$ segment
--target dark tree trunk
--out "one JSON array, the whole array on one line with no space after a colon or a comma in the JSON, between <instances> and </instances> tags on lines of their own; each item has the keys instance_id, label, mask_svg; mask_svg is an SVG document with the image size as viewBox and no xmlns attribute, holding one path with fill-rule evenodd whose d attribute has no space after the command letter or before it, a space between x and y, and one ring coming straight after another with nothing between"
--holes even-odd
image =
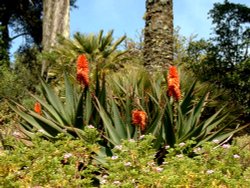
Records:
<instances>
[{"instance_id":1,"label":"dark tree trunk","mask_svg":"<svg viewBox=\"0 0 250 188\"><path fill-rule=\"evenodd\" d=\"M146 0L145 30L144 33L144 64L147 69L151 71L164 69L173 63L173 0Z\"/></svg>"},{"instance_id":2,"label":"dark tree trunk","mask_svg":"<svg viewBox=\"0 0 250 188\"><path fill-rule=\"evenodd\" d=\"M2 40L0 46L1 47L0 54L0 61L5 62L9 62L9 51L11 39L10 39L8 26L10 17L2 17L2 20L0 20L1 24L1 30L2 36L1 34L2 38L0 40ZM2 61L3 60L5 61Z\"/></svg>"}]
</instances>

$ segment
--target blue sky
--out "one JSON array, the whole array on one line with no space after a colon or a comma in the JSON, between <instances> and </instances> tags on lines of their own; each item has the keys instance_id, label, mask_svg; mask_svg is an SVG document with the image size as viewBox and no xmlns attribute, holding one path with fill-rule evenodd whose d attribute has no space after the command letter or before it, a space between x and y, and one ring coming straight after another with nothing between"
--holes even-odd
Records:
<instances>
[{"instance_id":1,"label":"blue sky","mask_svg":"<svg viewBox=\"0 0 250 188\"><path fill-rule=\"evenodd\" d=\"M145 12L145 0L78 0L77 4L79 8L72 11L71 14L71 33L78 31L86 33L92 32L96 33L101 29L107 30L114 29L116 36L120 36L124 34L131 38L136 38L144 26L143 16ZM211 31L211 20L209 20L207 14L210 9L212 9L214 2L222 2L225 0L173 0L174 16L174 23L175 27L180 26L180 33L185 36L189 37L190 35L197 34L199 38L208 38ZM231 0L231 2L245 4L250 7L250 0Z\"/></svg>"},{"instance_id":2,"label":"blue sky","mask_svg":"<svg viewBox=\"0 0 250 188\"><path fill-rule=\"evenodd\" d=\"M71 35L78 31L82 33L98 33L102 28L106 32L114 28L114 36L119 37L125 34L130 38L137 40L140 33L144 26L144 22L143 18L145 11L145 0L77 0L78 9L72 9L70 19ZM187 37L198 34L197 38L208 38L211 32L211 21L208 17L207 13L213 6L214 2L222 2L225 0L173 0L174 16L174 27L180 27L180 34ZM231 0L231 2L244 4L250 7L250 0ZM20 38L14 42L12 51L14 51L20 43L24 42L22 38Z\"/></svg>"}]
</instances>

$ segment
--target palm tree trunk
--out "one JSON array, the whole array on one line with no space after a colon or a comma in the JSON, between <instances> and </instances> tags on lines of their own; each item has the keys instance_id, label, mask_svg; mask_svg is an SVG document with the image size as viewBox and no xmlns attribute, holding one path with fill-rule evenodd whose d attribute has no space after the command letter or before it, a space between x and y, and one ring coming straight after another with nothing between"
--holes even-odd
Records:
<instances>
[{"instance_id":1,"label":"palm tree trunk","mask_svg":"<svg viewBox=\"0 0 250 188\"><path fill-rule=\"evenodd\" d=\"M146 68L150 71L159 70L167 68L169 65L173 64L173 0L146 0L145 30L144 31L144 64Z\"/></svg>"},{"instance_id":2,"label":"palm tree trunk","mask_svg":"<svg viewBox=\"0 0 250 188\"><path fill-rule=\"evenodd\" d=\"M66 38L69 38L69 16L70 0L43 0L43 13L44 11L43 20L43 36L42 43L44 52L45 51L50 51L51 47L55 46L57 42L57 38L58 34ZM47 72L48 66L48 62L44 61L42 65L42 75Z\"/></svg>"}]
</instances>

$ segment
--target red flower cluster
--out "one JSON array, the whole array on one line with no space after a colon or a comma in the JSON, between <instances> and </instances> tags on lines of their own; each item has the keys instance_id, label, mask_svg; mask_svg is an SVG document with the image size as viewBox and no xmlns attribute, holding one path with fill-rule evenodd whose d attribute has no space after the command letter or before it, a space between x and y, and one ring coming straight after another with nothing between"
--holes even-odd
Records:
<instances>
[{"instance_id":1,"label":"red flower cluster","mask_svg":"<svg viewBox=\"0 0 250 188\"><path fill-rule=\"evenodd\" d=\"M180 84L178 73L177 70L178 69L174 66L170 66L169 69L169 73L167 78L168 86L168 92L167 90L168 96L170 96L174 97L177 102L181 97Z\"/></svg>"},{"instance_id":2,"label":"red flower cluster","mask_svg":"<svg viewBox=\"0 0 250 188\"><path fill-rule=\"evenodd\" d=\"M133 110L132 113L132 120L133 124L136 124L140 126L141 130L144 130L146 126L147 116L146 112L139 110Z\"/></svg>"},{"instance_id":3,"label":"red flower cluster","mask_svg":"<svg viewBox=\"0 0 250 188\"><path fill-rule=\"evenodd\" d=\"M82 85L86 87L90 86L89 85L89 72L88 61L85 55L83 53L81 56L80 54L77 60L77 79L80 83Z\"/></svg>"},{"instance_id":4,"label":"red flower cluster","mask_svg":"<svg viewBox=\"0 0 250 188\"><path fill-rule=\"evenodd\" d=\"M34 111L40 115L42 114L41 105L39 102L36 102L34 106Z\"/></svg>"}]
</instances>

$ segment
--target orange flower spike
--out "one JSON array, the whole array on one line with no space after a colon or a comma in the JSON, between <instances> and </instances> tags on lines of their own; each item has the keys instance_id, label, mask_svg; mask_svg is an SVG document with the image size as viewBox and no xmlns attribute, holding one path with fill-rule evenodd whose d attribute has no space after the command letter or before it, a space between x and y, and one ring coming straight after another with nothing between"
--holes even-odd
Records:
<instances>
[{"instance_id":1,"label":"orange flower spike","mask_svg":"<svg viewBox=\"0 0 250 188\"><path fill-rule=\"evenodd\" d=\"M177 102L181 97L180 84L177 68L174 66L170 66L169 69L169 73L167 78L168 86L168 92L167 90L168 96L170 96L174 97Z\"/></svg>"},{"instance_id":2,"label":"orange flower spike","mask_svg":"<svg viewBox=\"0 0 250 188\"><path fill-rule=\"evenodd\" d=\"M88 61L85 55L83 54L81 55L79 55L77 61L77 79L80 83L82 85L86 87L90 86L89 85L89 72Z\"/></svg>"},{"instance_id":3,"label":"orange flower spike","mask_svg":"<svg viewBox=\"0 0 250 188\"><path fill-rule=\"evenodd\" d=\"M39 102L36 102L34 106L34 110L37 114L41 115L42 114L41 105Z\"/></svg>"},{"instance_id":4,"label":"orange flower spike","mask_svg":"<svg viewBox=\"0 0 250 188\"><path fill-rule=\"evenodd\" d=\"M146 112L138 110L133 110L132 113L132 123L135 124L139 125L142 131L143 130L146 128L147 115Z\"/></svg>"}]
</instances>

